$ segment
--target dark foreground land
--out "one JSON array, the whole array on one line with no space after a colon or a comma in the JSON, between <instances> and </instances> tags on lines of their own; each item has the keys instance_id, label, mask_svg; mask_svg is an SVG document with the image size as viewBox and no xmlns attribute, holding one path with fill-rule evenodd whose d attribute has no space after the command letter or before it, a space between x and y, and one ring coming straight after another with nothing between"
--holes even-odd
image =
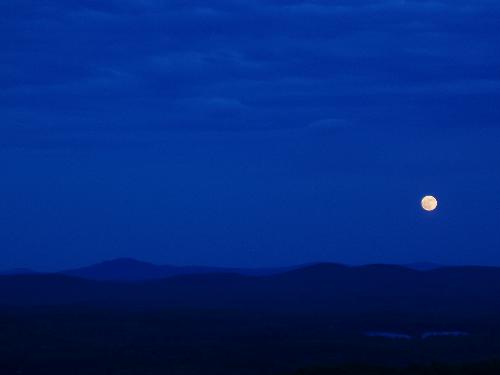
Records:
<instances>
[{"instance_id":1,"label":"dark foreground land","mask_svg":"<svg viewBox=\"0 0 500 375\"><path fill-rule=\"evenodd\" d=\"M449 322L450 326L459 324L471 332L469 336L402 339L391 339L380 337L367 337L362 333L370 327L382 327L399 331L404 326L406 332L417 334L428 327L441 325L445 322L427 317L380 316L376 317L361 316L309 315L250 313L238 311L167 310L126 312L73 306L4 311L0 316L0 374L173 374L291 374L300 368L351 362L396 366L418 363L477 361L495 358L500 351L499 329L492 330L483 324L461 321ZM303 374L379 374L378 370L363 372L339 372L335 370L312 370ZM422 372L432 374L441 372ZM453 374L461 372L442 372Z\"/></svg>"},{"instance_id":2,"label":"dark foreground land","mask_svg":"<svg viewBox=\"0 0 500 375\"><path fill-rule=\"evenodd\" d=\"M483 363L478 363L455 365L431 364L433 365L421 366L417 365L397 368L392 367L357 365L348 365L326 368L316 368L301 370L296 373L296 375L491 375L500 373L500 362L485 362Z\"/></svg>"},{"instance_id":3,"label":"dark foreground land","mask_svg":"<svg viewBox=\"0 0 500 375\"><path fill-rule=\"evenodd\" d=\"M500 366L492 361L500 358L500 269L462 268L420 272L399 267L377 266L350 268L333 265L321 265L275 275L254 277L229 274L199 275L130 283L96 281L58 275L0 276L0 374L76 374L89 375L112 374L224 375L339 374L389 375L404 374L500 374ZM477 363L464 367L451 366L460 363ZM460 335L438 335L447 332L460 332ZM449 364L440 368L432 363ZM362 367L358 364L368 364L376 367ZM425 367L408 367L414 363ZM355 362L359 366L346 366Z\"/></svg>"}]
</instances>

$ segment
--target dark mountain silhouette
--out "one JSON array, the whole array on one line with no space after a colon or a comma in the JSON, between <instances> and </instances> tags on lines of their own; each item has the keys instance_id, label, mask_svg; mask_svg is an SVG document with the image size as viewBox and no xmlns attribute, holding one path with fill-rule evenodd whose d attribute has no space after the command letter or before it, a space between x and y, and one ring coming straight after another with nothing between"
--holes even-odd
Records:
<instances>
[{"instance_id":1,"label":"dark mountain silhouette","mask_svg":"<svg viewBox=\"0 0 500 375\"><path fill-rule=\"evenodd\" d=\"M119 258L101 262L87 266L74 269L60 271L58 273L92 280L111 281L135 281L161 279L176 276L185 275L215 273L235 273L243 275L260 276L277 274L314 265L314 264L290 266L286 267L253 268L229 267L189 266L159 265L130 258ZM422 271L432 270L444 267L435 263L425 262L407 264L402 266L407 268ZM0 275L13 275L34 274L38 272L25 268L18 268L2 271L0 271Z\"/></svg>"},{"instance_id":2,"label":"dark mountain silhouette","mask_svg":"<svg viewBox=\"0 0 500 375\"><path fill-rule=\"evenodd\" d=\"M438 263L428 262L416 262L412 263L409 263L404 265L405 267L416 270L423 271L427 271L445 267L444 265L436 264Z\"/></svg>"},{"instance_id":3,"label":"dark mountain silhouette","mask_svg":"<svg viewBox=\"0 0 500 375\"><path fill-rule=\"evenodd\" d=\"M215 273L236 273L244 275L268 275L287 271L299 267L261 268L231 268L217 267L195 266L184 266L158 265L129 258L119 258L76 269L62 271L61 274L95 280L133 281L159 279L181 275Z\"/></svg>"},{"instance_id":4,"label":"dark mountain silhouette","mask_svg":"<svg viewBox=\"0 0 500 375\"><path fill-rule=\"evenodd\" d=\"M12 268L14 269L9 269L1 271L0 270L0 275L16 275L35 274L39 272L26 268Z\"/></svg>"},{"instance_id":5,"label":"dark mountain silhouette","mask_svg":"<svg viewBox=\"0 0 500 375\"><path fill-rule=\"evenodd\" d=\"M351 267L335 264L319 264L278 274L262 276L251 276L234 273L216 273L184 275L162 279L130 283L88 280L61 274L0 276L0 305L39 305L84 303L93 304L118 304L122 306L163 307L230 308L241 308L253 310L262 310L358 312L402 311L443 313L500 311L500 269L492 267L451 267L422 272L399 266L383 265L374 265Z\"/></svg>"},{"instance_id":6,"label":"dark mountain silhouette","mask_svg":"<svg viewBox=\"0 0 500 375\"><path fill-rule=\"evenodd\" d=\"M353 267L337 264L317 264L277 274L256 276L228 272L179 275L162 279L131 281L92 280L60 274L0 275L0 343L5 350L0 355L0 373L40 374L40 367L48 374L71 374L76 362L81 374L96 374L96 369L105 368L101 373L228 374L263 374L292 373L296 369L313 365L357 362L393 365L488 359L498 357L500 330L500 267L448 267L427 271L419 271L392 265L372 265ZM365 335L373 331L404 333L413 339L399 340ZM420 338L424 332L448 332L465 331L464 336Z\"/></svg>"},{"instance_id":7,"label":"dark mountain silhouette","mask_svg":"<svg viewBox=\"0 0 500 375\"><path fill-rule=\"evenodd\" d=\"M160 266L150 263L127 258L118 258L120 259L111 260L84 267L71 270L62 271L61 274L95 280L115 280L132 281L152 279L163 278L176 275L177 271L176 267Z\"/></svg>"}]
</instances>

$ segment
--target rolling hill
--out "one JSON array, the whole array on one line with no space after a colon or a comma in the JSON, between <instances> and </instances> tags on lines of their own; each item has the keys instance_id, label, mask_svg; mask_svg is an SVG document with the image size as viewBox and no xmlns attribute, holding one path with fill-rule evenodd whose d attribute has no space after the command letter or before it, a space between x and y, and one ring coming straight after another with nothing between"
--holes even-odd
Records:
<instances>
[{"instance_id":1,"label":"rolling hill","mask_svg":"<svg viewBox=\"0 0 500 375\"><path fill-rule=\"evenodd\" d=\"M119 258L117 259L105 261L84 267L62 271L60 273L65 275L78 277L92 280L113 281L135 281L159 279L182 275L217 273L236 273L244 275L269 275L283 272L300 267L254 268L232 268L224 267L190 266L156 265L151 263L129 258Z\"/></svg>"},{"instance_id":2,"label":"rolling hill","mask_svg":"<svg viewBox=\"0 0 500 375\"><path fill-rule=\"evenodd\" d=\"M253 276L230 272L192 274L173 276L168 278L133 282L100 281L59 274L45 274L0 276L0 304L5 305L99 304L118 304L122 306L219 308L262 310L345 312L409 311L427 313L479 312L500 311L500 269L491 267L451 267L422 272L399 266L385 265L374 265L355 267L324 263L271 275ZM149 266L144 266L140 271L147 270Z\"/></svg>"}]
</instances>

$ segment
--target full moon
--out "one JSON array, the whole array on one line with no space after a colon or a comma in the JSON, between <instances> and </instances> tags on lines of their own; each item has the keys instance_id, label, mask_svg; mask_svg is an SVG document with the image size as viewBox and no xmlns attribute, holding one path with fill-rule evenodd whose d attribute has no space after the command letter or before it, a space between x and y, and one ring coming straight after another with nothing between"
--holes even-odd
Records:
<instances>
[{"instance_id":1,"label":"full moon","mask_svg":"<svg viewBox=\"0 0 500 375\"><path fill-rule=\"evenodd\" d=\"M437 201L437 199L433 196L425 196L421 201L421 205L424 210L427 211L432 211L436 209L438 204Z\"/></svg>"}]
</instances>

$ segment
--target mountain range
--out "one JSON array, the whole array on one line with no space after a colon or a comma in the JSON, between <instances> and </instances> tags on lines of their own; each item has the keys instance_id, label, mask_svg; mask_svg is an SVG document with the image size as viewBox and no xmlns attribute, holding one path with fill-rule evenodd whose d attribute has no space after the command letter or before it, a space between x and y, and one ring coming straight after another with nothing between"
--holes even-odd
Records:
<instances>
[{"instance_id":1,"label":"mountain range","mask_svg":"<svg viewBox=\"0 0 500 375\"><path fill-rule=\"evenodd\" d=\"M130 258L117 258L78 268L64 270L57 272L59 274L78 277L91 280L108 281L141 281L166 278L183 275L221 273L233 273L242 275L259 276L278 274L312 265L315 263L283 267L255 268L231 267L189 266L159 265ZM427 262L420 262L402 265L404 267L415 270L426 271L444 267L438 264ZM0 275L15 275L42 274L40 272L26 268L17 268L0 271Z\"/></svg>"},{"instance_id":2,"label":"mountain range","mask_svg":"<svg viewBox=\"0 0 500 375\"><path fill-rule=\"evenodd\" d=\"M0 373L51 374L74 373L75 362L82 374L141 374L166 373L174 375L221 374L275 375L310 365L360 362L399 365L498 358L500 351L500 267L433 267L428 265L406 266L377 264L361 266L321 263L285 268L259 270L160 266L128 259L120 259L78 269L56 273L37 273L21 270L0 276L0 346ZM435 334L427 339L400 339L400 337L421 337L430 332ZM442 332L465 332L456 337ZM95 372L104 366L107 371Z\"/></svg>"},{"instance_id":3,"label":"mountain range","mask_svg":"<svg viewBox=\"0 0 500 375\"><path fill-rule=\"evenodd\" d=\"M191 266L156 265L151 263L129 258L120 258L112 260L106 261L80 268L62 271L60 273L66 275L79 277L94 280L138 281L145 280L159 279L182 275L218 273L235 273L243 275L267 275L284 272L293 269L298 268L301 266L291 267L269 268L229 268L225 267Z\"/></svg>"},{"instance_id":4,"label":"mountain range","mask_svg":"<svg viewBox=\"0 0 500 375\"><path fill-rule=\"evenodd\" d=\"M405 311L440 314L461 313L487 313L500 310L500 268L490 267L446 267L423 271L392 265L347 266L338 264L322 263L286 270L259 271L254 274L243 274L231 269L180 268L184 273L173 274L170 269L127 260L121 260L65 273L6 275L0 277L0 305L27 306L85 304L95 305L152 308L187 308L232 309L283 311L362 312ZM133 277L122 272L134 269ZM151 271L152 278L146 279L142 276Z\"/></svg>"}]
</instances>

